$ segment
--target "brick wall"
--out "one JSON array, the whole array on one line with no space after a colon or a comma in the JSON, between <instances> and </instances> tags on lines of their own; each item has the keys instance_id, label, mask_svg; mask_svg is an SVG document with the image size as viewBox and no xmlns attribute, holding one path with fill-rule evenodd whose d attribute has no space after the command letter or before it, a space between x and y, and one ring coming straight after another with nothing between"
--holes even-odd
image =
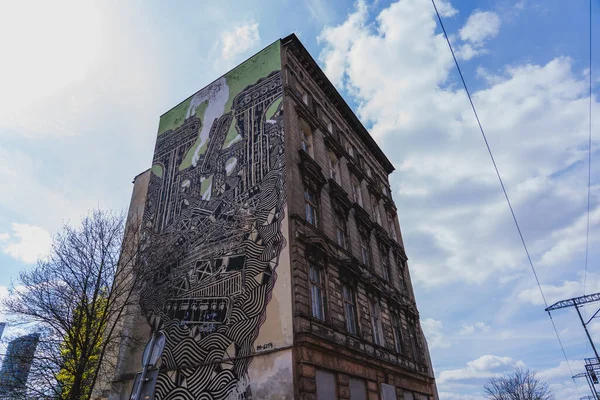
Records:
<instances>
[{"instance_id":1,"label":"brick wall","mask_svg":"<svg viewBox=\"0 0 600 400\"><path fill-rule=\"evenodd\" d=\"M404 389L432 396L435 388L431 367L424 350L425 342L420 326L397 217L391 196L383 194L379 188L389 185L387 174L382 166L332 104L328 104L327 97L292 53L284 51L282 55L284 70L285 149L287 166L288 212L290 219L290 252L293 278L292 287L294 310L296 395L303 399L316 399L315 368L323 368L336 373L339 399L349 398L348 378L352 376L365 378L369 399L379 399L379 384L386 383L396 386L399 400ZM359 179L361 192L368 225L373 227L368 235L371 258L370 265L362 265L358 216L355 205L346 219L349 248L345 249L337 245L335 217L332 201L334 189L329 181L329 151L338 153L340 174L339 185L352 203L352 179ZM326 311L325 321L312 317L308 261L315 254L319 257L323 270ZM353 283L358 331L355 336L346 331L342 283L349 280ZM318 180L318 225L313 227L305 219L304 187L311 184L312 179ZM369 304L372 299L379 301L381 320L385 342L381 347L374 344ZM302 154L301 129L302 123L308 125L312 133L313 157ZM393 309L401 323L403 355L396 353L391 313ZM383 279L380 245L381 240L389 256L390 280ZM410 328L421 338L416 356L411 353ZM378 225L371 201L372 195L377 199L382 223ZM330 133L320 115L325 115L334 124L334 134ZM388 214L392 218L398 237L393 239L387 221ZM355 158L343 151L348 142L355 148ZM366 166L371 169L372 178L359 172ZM320 173L319 180L313 177Z\"/></svg>"}]
</instances>

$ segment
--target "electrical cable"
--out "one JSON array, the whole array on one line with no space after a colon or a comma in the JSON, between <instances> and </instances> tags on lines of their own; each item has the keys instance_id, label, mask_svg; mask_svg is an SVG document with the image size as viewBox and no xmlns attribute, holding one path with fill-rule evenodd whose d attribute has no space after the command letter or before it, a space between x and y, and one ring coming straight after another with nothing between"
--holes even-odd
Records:
<instances>
[{"instance_id":1,"label":"electrical cable","mask_svg":"<svg viewBox=\"0 0 600 400\"><path fill-rule=\"evenodd\" d=\"M466 93L478 124L481 133L498 178L506 200L526 254L540 292L546 308L548 307L547 301L544 294L525 241L512 206L504 184L500 174L489 144L475 107L470 93L453 49L434 0L432 0L433 5L439 22L449 47ZM550 312L548 310L548 314L555 332L564 357L569 369L571 378L573 375L572 370L557 329ZM575 380L572 380L578 389L580 389Z\"/></svg>"},{"instance_id":2,"label":"electrical cable","mask_svg":"<svg viewBox=\"0 0 600 400\"><path fill-rule=\"evenodd\" d=\"M586 236L585 262L584 277L584 286L583 291L585 296L588 261L589 239L590 213L590 198L591 176L591 156L592 134L592 0L589 0L589 103L588 142L588 172L587 195L587 213Z\"/></svg>"},{"instance_id":3,"label":"electrical cable","mask_svg":"<svg viewBox=\"0 0 600 400\"><path fill-rule=\"evenodd\" d=\"M589 0L589 107L588 136L588 172L587 195L587 211L586 234L585 259L583 289L583 295L585 296L586 291L587 273L588 263L589 241L590 211L590 199L591 177L591 161L592 127L592 0ZM588 354L588 345L586 341L586 359ZM584 315L588 316L584 308Z\"/></svg>"}]
</instances>

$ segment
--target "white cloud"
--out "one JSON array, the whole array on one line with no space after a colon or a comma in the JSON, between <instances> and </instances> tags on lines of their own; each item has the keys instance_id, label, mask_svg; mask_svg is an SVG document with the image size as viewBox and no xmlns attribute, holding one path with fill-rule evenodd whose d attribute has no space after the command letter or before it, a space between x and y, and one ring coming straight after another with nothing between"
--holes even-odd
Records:
<instances>
[{"instance_id":1,"label":"white cloud","mask_svg":"<svg viewBox=\"0 0 600 400\"><path fill-rule=\"evenodd\" d=\"M442 348L447 348L451 346L451 342L443 335L442 331L443 327L441 321L429 318L421 321L421 326L427 339L429 349Z\"/></svg>"},{"instance_id":2,"label":"white cloud","mask_svg":"<svg viewBox=\"0 0 600 400\"><path fill-rule=\"evenodd\" d=\"M475 324L469 325L463 324L460 331L459 330L459 335L468 335L472 334L476 331L482 332L485 333L489 332L490 328L490 327L483 322L476 322Z\"/></svg>"},{"instance_id":3,"label":"white cloud","mask_svg":"<svg viewBox=\"0 0 600 400\"><path fill-rule=\"evenodd\" d=\"M515 360L509 357L501 357L493 355L484 355L474 360L467 362L466 367L458 369L441 371L438 375L438 382L441 384L453 381L463 381L475 379L485 379L502 374L515 369L524 367L524 363L519 360Z\"/></svg>"},{"instance_id":4,"label":"white cloud","mask_svg":"<svg viewBox=\"0 0 600 400\"><path fill-rule=\"evenodd\" d=\"M333 12L329 4L326 0L304 0L304 3L310 14L313 19L324 25L330 21Z\"/></svg>"},{"instance_id":5,"label":"white cloud","mask_svg":"<svg viewBox=\"0 0 600 400\"><path fill-rule=\"evenodd\" d=\"M358 105L358 115L382 147L395 149L389 155L397 170L392 179L399 209L411 209L410 213L399 213L406 246L411 252L411 272L417 285L438 286L459 281L480 284L492 277L499 278L528 273L527 261L465 93L448 81L454 67L445 39L436 29L436 21L431 4L415 0L403 0L386 7L370 24L367 8L361 2L341 25L325 28L319 38L325 46L320 56L327 74L337 86L346 88ZM485 78L485 87L473 93L473 98L516 213L536 262L547 253L546 259L559 252L563 262L573 257L580 242L580 223L576 231L578 238L560 237L562 232L584 216L586 203L584 164L588 158L585 149L587 138L587 83L580 73L572 69L572 59L559 57L542 64L526 64L506 66L498 74L479 69L479 75ZM464 38L478 44L493 36L500 24L491 24L497 28L477 34L473 27L464 30ZM600 118L600 107L594 101L593 113ZM594 219L590 231L598 231L599 222ZM600 187L593 186L592 198L600 193ZM471 22L483 20L474 16Z\"/></svg>"},{"instance_id":6,"label":"white cloud","mask_svg":"<svg viewBox=\"0 0 600 400\"><path fill-rule=\"evenodd\" d=\"M482 43L486 40L497 36L499 32L501 23L500 19L496 13L488 11L474 11L469 17L466 23L459 31L460 38L464 41L468 41L477 45Z\"/></svg>"},{"instance_id":7,"label":"white cloud","mask_svg":"<svg viewBox=\"0 0 600 400\"><path fill-rule=\"evenodd\" d=\"M558 301L580 296L583 295L583 273L580 273L578 281L566 280L557 285L547 284L542 284L541 286L549 306ZM522 303L527 303L538 306L544 305L539 289L537 285L520 291L517 295L517 300ZM586 280L586 293L594 293L600 291L600 275L595 273L588 272Z\"/></svg>"},{"instance_id":8,"label":"white cloud","mask_svg":"<svg viewBox=\"0 0 600 400\"><path fill-rule=\"evenodd\" d=\"M232 30L223 32L221 35L221 57L225 60L233 60L240 55L254 48L258 45L260 40L259 31L259 24L253 21L251 21L239 26L238 26Z\"/></svg>"},{"instance_id":9,"label":"white cloud","mask_svg":"<svg viewBox=\"0 0 600 400\"><path fill-rule=\"evenodd\" d=\"M0 236L0 247L4 253L16 259L25 263L31 264L36 262L38 258L46 256L49 252L51 248L52 239L50 234L42 228L33 225L12 223L12 234L4 233Z\"/></svg>"},{"instance_id":10,"label":"white cloud","mask_svg":"<svg viewBox=\"0 0 600 400\"><path fill-rule=\"evenodd\" d=\"M109 4L71 0L54 3L39 3L26 0L4 4L0 20L0 47L11 57L4 57L0 79L0 132L30 138L66 137L82 135L88 130L90 121L96 124L99 118L92 118L108 108L112 119L117 118L117 112L139 112L140 105L155 105L159 100L163 87L156 71L159 64L153 48L155 41L148 35L144 36L145 42L143 46L136 42L144 25L140 18L136 19L136 24L123 21L131 10L126 6L120 5L113 8ZM152 87L153 96L139 96L138 92L147 93L148 87ZM102 103L109 96L110 102Z\"/></svg>"}]
</instances>

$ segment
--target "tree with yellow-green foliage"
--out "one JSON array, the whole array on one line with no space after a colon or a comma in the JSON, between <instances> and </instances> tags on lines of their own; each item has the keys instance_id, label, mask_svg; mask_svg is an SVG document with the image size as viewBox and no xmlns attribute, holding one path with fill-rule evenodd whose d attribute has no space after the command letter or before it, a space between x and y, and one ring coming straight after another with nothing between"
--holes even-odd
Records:
<instances>
[{"instance_id":1,"label":"tree with yellow-green foliage","mask_svg":"<svg viewBox=\"0 0 600 400\"><path fill-rule=\"evenodd\" d=\"M40 343L32 366L27 384L26 396L30 398L74 400L88 400L99 387L100 383L112 381L111 376L103 377L104 366L111 362L118 362L116 355L122 343L127 342L120 325L127 313L132 311L138 283L134 270L139 258L139 229L135 226L125 226L125 216L97 210L82 219L80 227L65 225L55 237L50 255L37 263L35 267L20 274L20 280L11 288L11 295L4 303L4 308L27 327L34 327L40 334Z\"/></svg>"}]
</instances>

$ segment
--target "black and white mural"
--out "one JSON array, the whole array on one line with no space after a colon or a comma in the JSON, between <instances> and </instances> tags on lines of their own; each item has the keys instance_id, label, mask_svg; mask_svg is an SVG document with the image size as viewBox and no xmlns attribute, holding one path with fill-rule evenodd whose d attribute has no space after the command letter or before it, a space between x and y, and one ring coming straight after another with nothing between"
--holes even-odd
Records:
<instances>
[{"instance_id":1,"label":"black and white mural","mask_svg":"<svg viewBox=\"0 0 600 400\"><path fill-rule=\"evenodd\" d=\"M277 42L161 117L143 222L145 234L155 254L170 254L172 257L156 257L156 263L144 278L146 282L140 301L147 320L153 330L162 330L167 338L155 395L156 400L181 399L252 399L248 371L254 349L254 343L266 318L266 308L277 278L277 268L286 243L282 229L286 202L282 92L279 43Z\"/></svg>"}]
</instances>

